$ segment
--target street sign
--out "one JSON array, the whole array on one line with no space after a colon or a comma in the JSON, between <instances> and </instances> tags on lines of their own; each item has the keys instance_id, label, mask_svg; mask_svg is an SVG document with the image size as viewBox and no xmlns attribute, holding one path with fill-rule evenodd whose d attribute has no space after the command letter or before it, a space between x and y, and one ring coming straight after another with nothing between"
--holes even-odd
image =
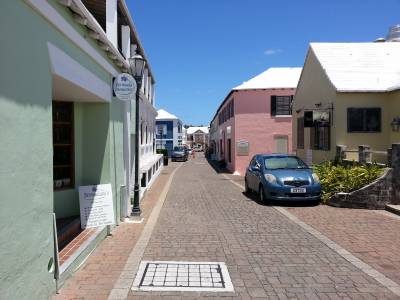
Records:
<instances>
[{"instance_id":1,"label":"street sign","mask_svg":"<svg viewBox=\"0 0 400 300\"><path fill-rule=\"evenodd\" d=\"M97 227L114 224L115 223L113 201L111 184L100 184L102 185L80 186L79 189L80 215L81 219L81 227L82 229L86 228Z\"/></svg>"},{"instance_id":2,"label":"street sign","mask_svg":"<svg viewBox=\"0 0 400 300\"><path fill-rule=\"evenodd\" d=\"M130 74L126 73L120 73L122 74L118 74L114 81L113 88L113 90L117 98L123 101L129 101L133 99L134 99L136 91L137 91L137 85L135 80Z\"/></svg>"},{"instance_id":3,"label":"street sign","mask_svg":"<svg viewBox=\"0 0 400 300\"><path fill-rule=\"evenodd\" d=\"M245 140L242 140L237 142L237 155L240 156L248 156L249 154L249 142Z\"/></svg>"}]
</instances>

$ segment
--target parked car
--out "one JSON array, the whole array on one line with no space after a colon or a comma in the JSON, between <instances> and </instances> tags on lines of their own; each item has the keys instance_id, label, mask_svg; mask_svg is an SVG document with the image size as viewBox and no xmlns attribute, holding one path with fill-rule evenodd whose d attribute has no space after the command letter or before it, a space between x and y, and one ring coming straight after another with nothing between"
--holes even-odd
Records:
<instances>
[{"instance_id":1,"label":"parked car","mask_svg":"<svg viewBox=\"0 0 400 300\"><path fill-rule=\"evenodd\" d=\"M191 155L193 150L187 146L184 146L186 151L188 155Z\"/></svg>"},{"instance_id":2,"label":"parked car","mask_svg":"<svg viewBox=\"0 0 400 300\"><path fill-rule=\"evenodd\" d=\"M185 148L186 147L180 146L176 146L172 152L171 156L171 160L174 161L187 161L188 159L188 154Z\"/></svg>"},{"instance_id":3,"label":"parked car","mask_svg":"<svg viewBox=\"0 0 400 300\"><path fill-rule=\"evenodd\" d=\"M304 201L320 202L321 193L321 185L318 176L297 156L285 154L258 154L253 157L246 171L245 180L245 188L246 192L250 192L254 191L258 193L261 202L266 202L269 200Z\"/></svg>"}]
</instances>

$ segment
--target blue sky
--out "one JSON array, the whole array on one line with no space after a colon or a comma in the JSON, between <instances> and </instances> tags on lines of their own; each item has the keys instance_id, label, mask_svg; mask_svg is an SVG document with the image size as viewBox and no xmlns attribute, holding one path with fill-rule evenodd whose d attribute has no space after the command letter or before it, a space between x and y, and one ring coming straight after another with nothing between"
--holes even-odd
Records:
<instances>
[{"instance_id":1,"label":"blue sky","mask_svg":"<svg viewBox=\"0 0 400 300\"><path fill-rule=\"evenodd\" d=\"M231 88L240 84L270 67L302 66L309 42L367 42L386 35L389 27L400 22L400 0L274 0L127 0L135 24L156 78L156 107L165 109L181 118L185 124L204 125L209 123L219 105Z\"/></svg>"}]
</instances>

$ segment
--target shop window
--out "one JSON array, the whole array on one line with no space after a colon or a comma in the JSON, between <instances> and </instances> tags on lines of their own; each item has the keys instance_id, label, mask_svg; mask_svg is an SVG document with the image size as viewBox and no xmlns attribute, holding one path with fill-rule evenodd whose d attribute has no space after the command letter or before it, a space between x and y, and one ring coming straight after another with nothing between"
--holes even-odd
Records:
<instances>
[{"instance_id":1,"label":"shop window","mask_svg":"<svg viewBox=\"0 0 400 300\"><path fill-rule=\"evenodd\" d=\"M297 119L297 148L300 149L304 149L304 117L301 117Z\"/></svg>"},{"instance_id":2,"label":"shop window","mask_svg":"<svg viewBox=\"0 0 400 300\"><path fill-rule=\"evenodd\" d=\"M381 108L347 108L347 122L348 132L381 132Z\"/></svg>"},{"instance_id":3,"label":"shop window","mask_svg":"<svg viewBox=\"0 0 400 300\"><path fill-rule=\"evenodd\" d=\"M53 178L54 190L70 188L74 188L74 147L73 124L74 120L73 115L73 102L59 102L53 101L52 106L53 130Z\"/></svg>"},{"instance_id":4,"label":"shop window","mask_svg":"<svg viewBox=\"0 0 400 300\"><path fill-rule=\"evenodd\" d=\"M330 127L326 126L320 126L319 124L315 123L314 127L311 127L310 136L310 145L312 149L316 150L320 150L329 151L330 149Z\"/></svg>"},{"instance_id":5,"label":"shop window","mask_svg":"<svg viewBox=\"0 0 400 300\"><path fill-rule=\"evenodd\" d=\"M271 114L272 116L283 115L291 115L292 113L292 107L291 107L293 96L271 96Z\"/></svg>"}]
</instances>

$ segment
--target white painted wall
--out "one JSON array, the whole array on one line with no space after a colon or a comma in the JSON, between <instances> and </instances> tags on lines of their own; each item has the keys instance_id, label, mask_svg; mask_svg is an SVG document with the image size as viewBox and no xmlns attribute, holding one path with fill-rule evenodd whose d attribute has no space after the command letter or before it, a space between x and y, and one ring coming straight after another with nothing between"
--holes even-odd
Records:
<instances>
[{"instance_id":1,"label":"white painted wall","mask_svg":"<svg viewBox=\"0 0 400 300\"><path fill-rule=\"evenodd\" d=\"M130 34L130 27L128 26L123 25L122 27L121 25L121 32L122 48L122 52L123 56L127 59L132 56L130 54L131 49Z\"/></svg>"},{"instance_id":2,"label":"white painted wall","mask_svg":"<svg viewBox=\"0 0 400 300\"><path fill-rule=\"evenodd\" d=\"M118 35L117 14L117 0L106 0L106 33L107 37L113 45L114 45L117 50L118 48Z\"/></svg>"}]
</instances>

